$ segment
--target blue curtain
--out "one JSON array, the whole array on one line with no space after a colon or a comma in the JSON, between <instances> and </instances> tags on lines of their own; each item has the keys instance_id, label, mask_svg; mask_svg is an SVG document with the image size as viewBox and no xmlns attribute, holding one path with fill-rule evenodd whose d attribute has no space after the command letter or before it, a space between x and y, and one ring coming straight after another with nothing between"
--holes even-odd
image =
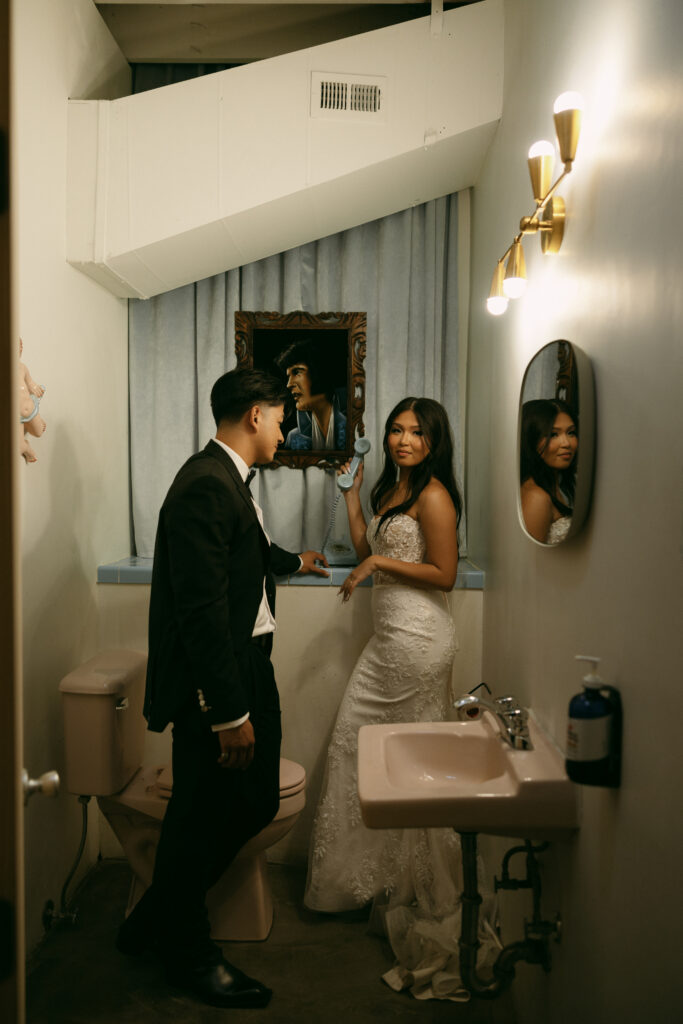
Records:
<instances>
[{"instance_id":1,"label":"blue curtain","mask_svg":"<svg viewBox=\"0 0 683 1024\"><path fill-rule=\"evenodd\" d=\"M216 433L209 407L210 388L219 375L235 366L234 313L238 310L291 312L358 311L367 312L366 397L364 428L374 447L366 461L367 494L381 466L381 431L392 405L408 394L439 399L448 411L454 431L458 480L462 483L462 440L459 434L458 381L459 363L457 262L458 198L453 194L147 300L133 300L129 303L131 474L134 553L152 556L158 509L180 464ZM271 537L289 550L320 549L335 491L334 473L316 468L296 469L261 470L257 493Z\"/></svg>"}]
</instances>

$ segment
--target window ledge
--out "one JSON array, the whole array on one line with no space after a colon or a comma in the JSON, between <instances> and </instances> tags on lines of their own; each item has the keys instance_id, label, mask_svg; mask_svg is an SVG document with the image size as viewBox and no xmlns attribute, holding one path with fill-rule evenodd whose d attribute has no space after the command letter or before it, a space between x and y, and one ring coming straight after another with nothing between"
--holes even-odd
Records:
<instances>
[{"instance_id":1,"label":"window ledge","mask_svg":"<svg viewBox=\"0 0 683 1024\"><path fill-rule=\"evenodd\" d=\"M129 556L115 562L97 566L97 582L105 584L151 584L153 559L133 556ZM353 569L350 565L342 567L332 567L328 577L313 575L296 575L276 577L277 586L328 586L339 587ZM484 573L478 566L466 559L461 559L459 563L455 589L465 589L482 590L484 585ZM359 586L371 586L373 582L369 578Z\"/></svg>"}]
</instances>

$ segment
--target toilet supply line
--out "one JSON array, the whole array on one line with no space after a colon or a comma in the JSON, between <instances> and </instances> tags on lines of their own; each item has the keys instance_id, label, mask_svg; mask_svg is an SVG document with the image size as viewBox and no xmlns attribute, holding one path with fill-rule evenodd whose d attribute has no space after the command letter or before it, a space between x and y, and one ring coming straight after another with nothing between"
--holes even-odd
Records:
<instances>
[{"instance_id":1,"label":"toilet supply line","mask_svg":"<svg viewBox=\"0 0 683 1024\"><path fill-rule=\"evenodd\" d=\"M82 808L82 827L80 843L74 862L68 874L61 891L59 910L55 910L54 900L47 900L44 906L42 916L42 922L45 932L49 931L55 923L63 921L74 926L77 920L78 909L68 910L67 892L70 884L75 874L84 852L87 835L88 821L88 805L91 799L91 795L79 795L78 800Z\"/></svg>"}]
</instances>

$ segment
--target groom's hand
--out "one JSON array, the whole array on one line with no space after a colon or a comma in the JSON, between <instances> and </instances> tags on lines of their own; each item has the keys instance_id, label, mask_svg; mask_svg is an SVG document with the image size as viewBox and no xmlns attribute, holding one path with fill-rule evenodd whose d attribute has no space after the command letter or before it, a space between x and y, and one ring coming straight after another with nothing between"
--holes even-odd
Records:
<instances>
[{"instance_id":1,"label":"groom's hand","mask_svg":"<svg viewBox=\"0 0 683 1024\"><path fill-rule=\"evenodd\" d=\"M218 761L222 768L237 770L245 770L253 761L255 737L251 721L247 719L239 726L217 732L221 748L221 755Z\"/></svg>"},{"instance_id":2,"label":"groom's hand","mask_svg":"<svg viewBox=\"0 0 683 1024\"><path fill-rule=\"evenodd\" d=\"M327 577L330 575L322 566L329 567L328 561L322 553L310 550L298 554L302 561L302 565L298 571L299 574L312 573Z\"/></svg>"}]
</instances>

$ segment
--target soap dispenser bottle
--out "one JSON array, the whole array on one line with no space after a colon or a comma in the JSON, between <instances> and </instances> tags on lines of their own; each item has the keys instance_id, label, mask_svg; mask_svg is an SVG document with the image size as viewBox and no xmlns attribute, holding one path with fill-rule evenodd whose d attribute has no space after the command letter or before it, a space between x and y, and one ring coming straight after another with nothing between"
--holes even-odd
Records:
<instances>
[{"instance_id":1,"label":"soap dispenser bottle","mask_svg":"<svg viewBox=\"0 0 683 1024\"><path fill-rule=\"evenodd\" d=\"M616 788L620 783L621 725L621 706L620 695L615 688L606 685L596 672L600 658L578 655L575 660L588 662L592 668L583 679L584 690L570 699L566 751L566 768L569 778L577 783Z\"/></svg>"}]
</instances>

